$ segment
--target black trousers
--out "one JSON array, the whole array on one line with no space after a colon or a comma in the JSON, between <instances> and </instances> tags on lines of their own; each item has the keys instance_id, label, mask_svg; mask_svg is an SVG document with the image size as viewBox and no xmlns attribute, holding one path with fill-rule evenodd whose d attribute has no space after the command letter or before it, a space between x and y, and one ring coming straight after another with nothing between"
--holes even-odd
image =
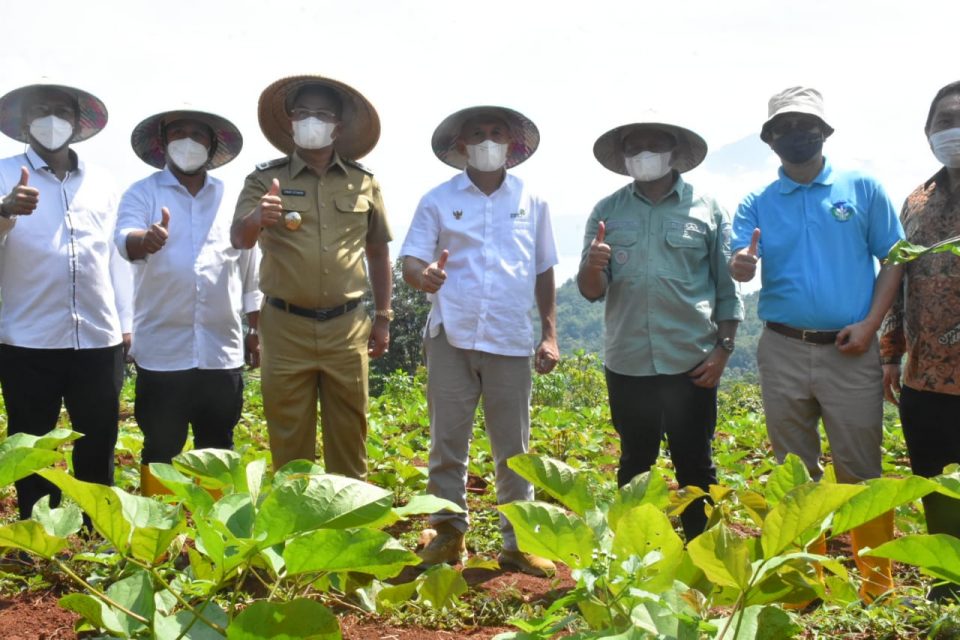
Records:
<instances>
[{"instance_id":1,"label":"black trousers","mask_svg":"<svg viewBox=\"0 0 960 640\"><path fill-rule=\"evenodd\" d=\"M621 439L621 450L618 485L623 486L637 475L647 471L655 464L660 452L661 441L666 435L679 486L696 486L706 491L718 480L712 457L712 444L717 418L717 389L697 387L686 375L625 376L605 369L613 424ZM701 500L691 504L680 516L686 538L691 539L703 531L707 521Z\"/></svg>"},{"instance_id":2,"label":"black trousers","mask_svg":"<svg viewBox=\"0 0 960 640\"><path fill-rule=\"evenodd\" d=\"M144 435L142 463L161 462L168 463L182 451L187 439L189 426L193 428L194 448L212 448L231 449L233 445L233 431L241 416L244 383L240 369L212 370L152 371L137 367L135 417Z\"/></svg>"},{"instance_id":3,"label":"black trousers","mask_svg":"<svg viewBox=\"0 0 960 640\"><path fill-rule=\"evenodd\" d=\"M122 345L97 349L34 349L0 344L0 384L6 406L9 434L22 433L43 435L56 427L62 404L66 408L73 430L84 435L73 443L72 463L75 476L81 480L107 485L113 485L115 447L118 433L119 399L123 378L124 360ZM35 474L15 482L20 519L29 518L34 504L44 495L50 495L52 507L60 503L60 491L50 483Z\"/></svg>"}]
</instances>

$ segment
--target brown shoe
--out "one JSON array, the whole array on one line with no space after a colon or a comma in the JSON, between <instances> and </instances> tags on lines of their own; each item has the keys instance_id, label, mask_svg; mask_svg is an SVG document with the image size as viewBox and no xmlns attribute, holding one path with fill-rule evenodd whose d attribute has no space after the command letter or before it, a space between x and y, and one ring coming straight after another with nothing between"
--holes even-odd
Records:
<instances>
[{"instance_id":1,"label":"brown shoe","mask_svg":"<svg viewBox=\"0 0 960 640\"><path fill-rule=\"evenodd\" d=\"M501 568L507 570L516 570L537 577L552 577L556 572L556 567L554 563L548 559L531 554L522 552L518 550L504 550L499 554L498 561Z\"/></svg>"},{"instance_id":2,"label":"brown shoe","mask_svg":"<svg viewBox=\"0 0 960 640\"><path fill-rule=\"evenodd\" d=\"M417 554L421 559L421 566L425 567L443 563L452 564L463 563L467 553L464 534L451 524L447 523L441 523L436 526L436 536Z\"/></svg>"}]
</instances>

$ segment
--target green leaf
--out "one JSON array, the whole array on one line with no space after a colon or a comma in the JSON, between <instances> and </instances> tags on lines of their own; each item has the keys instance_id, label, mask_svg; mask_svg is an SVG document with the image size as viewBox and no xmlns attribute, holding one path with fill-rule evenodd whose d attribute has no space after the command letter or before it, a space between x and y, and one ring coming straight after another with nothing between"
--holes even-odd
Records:
<instances>
[{"instance_id":1,"label":"green leaf","mask_svg":"<svg viewBox=\"0 0 960 640\"><path fill-rule=\"evenodd\" d=\"M828 516L856 495L867 489L861 485L814 483L808 483L794 488L781 499L765 518L761 535L761 541L765 557L769 558L778 555L792 544L796 543L801 535L813 527L820 525Z\"/></svg>"},{"instance_id":2,"label":"green leaf","mask_svg":"<svg viewBox=\"0 0 960 640\"><path fill-rule=\"evenodd\" d=\"M718 585L734 587L741 591L747 590L753 572L748 543L731 532L725 524L721 524L706 531L688 543L688 552L694 564L702 570L712 582Z\"/></svg>"},{"instance_id":3,"label":"green leaf","mask_svg":"<svg viewBox=\"0 0 960 640\"><path fill-rule=\"evenodd\" d=\"M0 443L0 460L5 453L16 449L37 449L52 450L67 442L79 439L81 435L69 429L57 428L42 436L38 436L25 433L18 433L9 436Z\"/></svg>"},{"instance_id":4,"label":"green leaf","mask_svg":"<svg viewBox=\"0 0 960 640\"><path fill-rule=\"evenodd\" d=\"M246 487L251 504L257 504L265 484L267 464L265 458L259 458L247 464L246 471Z\"/></svg>"},{"instance_id":5,"label":"green leaf","mask_svg":"<svg viewBox=\"0 0 960 640\"><path fill-rule=\"evenodd\" d=\"M855 496L847 503L841 506L834 516L831 525L833 535L838 535L875 518L899 506L909 503L937 490L938 483L919 476L910 476L906 478L876 478L865 482L866 489Z\"/></svg>"},{"instance_id":6,"label":"green leaf","mask_svg":"<svg viewBox=\"0 0 960 640\"><path fill-rule=\"evenodd\" d=\"M377 601L378 605L396 605L411 600L416 593L419 581L419 577L417 580L382 588L377 595Z\"/></svg>"},{"instance_id":7,"label":"green leaf","mask_svg":"<svg viewBox=\"0 0 960 640\"><path fill-rule=\"evenodd\" d=\"M105 538L122 554L126 554L129 548L129 541L132 530L130 523L125 519L119 491L114 488L78 480L61 469L47 469L38 473L57 486L86 512L96 530Z\"/></svg>"},{"instance_id":8,"label":"green leaf","mask_svg":"<svg viewBox=\"0 0 960 640\"><path fill-rule=\"evenodd\" d=\"M384 532L369 529L339 530L321 529L287 542L283 557L289 575L311 572L338 572L353 571L371 574L382 580L396 576L407 566L417 565L420 561L417 555L404 548L400 543Z\"/></svg>"},{"instance_id":9,"label":"green leaf","mask_svg":"<svg viewBox=\"0 0 960 640\"><path fill-rule=\"evenodd\" d=\"M659 469L653 468L652 470L635 476L629 483L619 489L608 512L608 521L610 528L615 530L620 517L629 510L644 504L650 504L662 510L670 504L670 498L669 489Z\"/></svg>"},{"instance_id":10,"label":"green leaf","mask_svg":"<svg viewBox=\"0 0 960 640\"><path fill-rule=\"evenodd\" d=\"M148 620L152 620L155 612L154 591L149 573L143 570L138 570L131 575L112 584L107 590L107 595L119 604ZM117 609L110 607L116 615L121 627L128 636L132 636L144 628L143 624Z\"/></svg>"},{"instance_id":11,"label":"green leaf","mask_svg":"<svg viewBox=\"0 0 960 640\"><path fill-rule=\"evenodd\" d=\"M104 603L92 596L77 593L67 595L59 599L58 604L63 608L78 614L85 620L97 628L106 630L116 636L128 636L124 627L115 613Z\"/></svg>"},{"instance_id":12,"label":"green leaf","mask_svg":"<svg viewBox=\"0 0 960 640\"><path fill-rule=\"evenodd\" d=\"M421 601L434 609L440 610L456 604L458 597L468 591L468 585L459 571L445 564L440 564L429 568L423 576L423 580L418 584L417 590Z\"/></svg>"},{"instance_id":13,"label":"green leaf","mask_svg":"<svg viewBox=\"0 0 960 640\"><path fill-rule=\"evenodd\" d=\"M196 618L190 611L182 610L171 616L157 614L154 619L154 630L157 640L174 640L180 636L184 640L223 640L223 635L205 623ZM217 605L210 600L197 606L205 619L227 629L229 622L227 614Z\"/></svg>"},{"instance_id":14,"label":"green leaf","mask_svg":"<svg viewBox=\"0 0 960 640\"><path fill-rule=\"evenodd\" d=\"M255 511L250 495L243 493L238 494L228 494L214 504L210 511L210 519L225 526L235 538L250 538L254 536L255 524Z\"/></svg>"},{"instance_id":15,"label":"green leaf","mask_svg":"<svg viewBox=\"0 0 960 640\"><path fill-rule=\"evenodd\" d=\"M180 500L184 503L195 516L208 514L215 501L210 493L196 484L192 478L176 470L172 465L164 463L150 463L149 467L152 475L156 478Z\"/></svg>"},{"instance_id":16,"label":"green leaf","mask_svg":"<svg viewBox=\"0 0 960 640\"><path fill-rule=\"evenodd\" d=\"M270 546L294 535L321 528L338 528L342 529L360 527L374 523L391 513L393 498L392 492L352 479L336 475L321 475L304 477L291 477L287 482L275 487L262 503L256 516L255 531L262 547Z\"/></svg>"},{"instance_id":17,"label":"green leaf","mask_svg":"<svg viewBox=\"0 0 960 640\"><path fill-rule=\"evenodd\" d=\"M49 508L49 495L41 498L34 506L32 512L32 519L38 521L51 536L66 538L67 536L77 533L83 524L81 509L72 503L67 503L62 507L53 509Z\"/></svg>"},{"instance_id":18,"label":"green leaf","mask_svg":"<svg viewBox=\"0 0 960 640\"><path fill-rule=\"evenodd\" d=\"M863 554L867 556L886 558L919 567L934 577L956 583L960 583L960 539L947 534L934 534L930 535L908 535L885 543Z\"/></svg>"},{"instance_id":19,"label":"green leaf","mask_svg":"<svg viewBox=\"0 0 960 640\"><path fill-rule=\"evenodd\" d=\"M647 568L655 576L658 584L665 590L672 585L676 568L682 559L683 551L683 542L675 532L669 520L663 512L650 504L643 504L628 511L619 519L612 544L612 551L618 560L623 560L632 555L642 559L652 552L659 552L661 559ZM645 582L644 590L658 592L661 590Z\"/></svg>"},{"instance_id":20,"label":"green leaf","mask_svg":"<svg viewBox=\"0 0 960 640\"><path fill-rule=\"evenodd\" d=\"M768 476L764 496L770 507L775 506L788 492L797 487L811 481L808 470L800 458L793 453L787 455L783 463L775 467Z\"/></svg>"},{"instance_id":21,"label":"green leaf","mask_svg":"<svg viewBox=\"0 0 960 640\"><path fill-rule=\"evenodd\" d=\"M241 612L227 629L227 639L232 640L341 640L342 636L337 619L331 611L320 603L304 598L300 598L284 603L277 603L262 601L255 602Z\"/></svg>"},{"instance_id":22,"label":"green leaf","mask_svg":"<svg viewBox=\"0 0 960 640\"><path fill-rule=\"evenodd\" d=\"M592 494L588 477L562 462L551 458L527 453L514 456L508 460L508 466L522 477L560 502L570 510L582 516L586 511L594 506L595 500Z\"/></svg>"},{"instance_id":23,"label":"green leaf","mask_svg":"<svg viewBox=\"0 0 960 640\"><path fill-rule=\"evenodd\" d=\"M181 453L172 460L173 466L180 471L199 479L200 484L203 488L221 490L228 488L244 489L247 485L246 471L241 465L242 461L239 454L232 450L218 449L200 449Z\"/></svg>"},{"instance_id":24,"label":"green leaf","mask_svg":"<svg viewBox=\"0 0 960 640\"><path fill-rule=\"evenodd\" d=\"M68 542L65 538L51 535L46 530L40 523L32 520L24 520L0 527L0 547L12 547L21 549L47 559L51 558L68 546Z\"/></svg>"},{"instance_id":25,"label":"green leaf","mask_svg":"<svg viewBox=\"0 0 960 640\"><path fill-rule=\"evenodd\" d=\"M540 502L514 502L497 507L507 518L514 528L517 537L518 545L521 550L564 563L573 568L585 568L591 564L595 541L594 532L578 515L567 513L558 506Z\"/></svg>"},{"instance_id":26,"label":"green leaf","mask_svg":"<svg viewBox=\"0 0 960 640\"><path fill-rule=\"evenodd\" d=\"M910 262L928 253L939 253L950 252L960 256L960 236L956 236L936 243L928 247L921 245L909 243L905 240L897 241L890 250L884 262L895 265Z\"/></svg>"},{"instance_id":27,"label":"green leaf","mask_svg":"<svg viewBox=\"0 0 960 640\"><path fill-rule=\"evenodd\" d=\"M455 513L464 513L463 509L451 501L428 494L414 495L404 506L394 508L394 512L401 518L407 518L413 515L428 514L436 513L440 511L449 511Z\"/></svg>"},{"instance_id":28,"label":"green leaf","mask_svg":"<svg viewBox=\"0 0 960 640\"><path fill-rule=\"evenodd\" d=\"M0 486L5 486L23 478L41 469L47 468L56 462L62 460L63 456L59 452L42 449L31 449L19 447L0 452Z\"/></svg>"}]
</instances>

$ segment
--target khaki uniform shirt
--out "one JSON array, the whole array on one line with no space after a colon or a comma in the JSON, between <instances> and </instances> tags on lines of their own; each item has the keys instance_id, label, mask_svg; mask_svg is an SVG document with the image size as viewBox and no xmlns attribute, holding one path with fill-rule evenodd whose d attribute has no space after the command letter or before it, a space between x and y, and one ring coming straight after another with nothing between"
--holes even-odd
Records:
<instances>
[{"instance_id":1,"label":"khaki uniform shirt","mask_svg":"<svg viewBox=\"0 0 960 640\"><path fill-rule=\"evenodd\" d=\"M262 229L259 241L262 254L260 287L265 295L281 299L291 304L311 309L337 307L362 296L368 285L364 257L364 245L390 242L391 238L379 185L369 170L356 163L342 159L336 153L324 176L317 176L296 153L288 157L260 164L255 172L248 176L237 203L234 219L238 220L250 213L269 189L275 177L279 180L281 198L285 212L298 212L302 220L298 228L291 230L281 221L272 227Z\"/></svg>"}]
</instances>

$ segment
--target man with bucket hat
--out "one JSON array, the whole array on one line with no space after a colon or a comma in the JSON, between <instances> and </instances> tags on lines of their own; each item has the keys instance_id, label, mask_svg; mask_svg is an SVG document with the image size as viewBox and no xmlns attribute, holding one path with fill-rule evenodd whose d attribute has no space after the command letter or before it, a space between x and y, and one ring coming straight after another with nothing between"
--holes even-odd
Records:
<instances>
[{"instance_id":1,"label":"man with bucket hat","mask_svg":"<svg viewBox=\"0 0 960 640\"><path fill-rule=\"evenodd\" d=\"M368 357L380 357L388 347L392 282L388 243L391 238L379 185L370 171L356 161L374 148L381 131L374 106L354 88L333 79L306 75L279 79L264 90L259 101L259 123L266 138L287 156L261 164L247 178L236 207L232 236L234 247L250 248L259 240L263 256L259 283L266 299L260 317L262 389L274 469L296 459L314 460L316 452L317 402L319 394L325 471L365 479L368 388ZM367 287L366 259L375 308L375 321L371 321L359 302Z\"/></svg>"},{"instance_id":2,"label":"man with bucket hat","mask_svg":"<svg viewBox=\"0 0 960 640\"><path fill-rule=\"evenodd\" d=\"M553 267L557 261L548 205L507 170L530 158L539 144L539 133L533 122L518 112L503 107L481 106L460 110L443 120L432 135L432 149L441 161L463 172L431 190L420 200L402 249L404 279L410 285L427 293L432 304L424 336L431 432L428 491L466 508L466 487L469 445L478 401L483 398L485 424L496 466L496 488L498 504L534 498L532 486L507 466L509 457L528 451L530 423L531 354L536 372L546 374L557 364L555 289ZM468 525L467 515L444 512L430 517L437 534L420 553L424 565L459 562L466 552L464 535ZM552 561L519 551L515 533L504 515L499 516L504 546L499 558L500 566L542 576L554 574ZM541 341L535 346L530 311L536 303L541 321Z\"/></svg>"},{"instance_id":3,"label":"man with bucket hat","mask_svg":"<svg viewBox=\"0 0 960 640\"><path fill-rule=\"evenodd\" d=\"M896 295L903 268L884 264L877 273L876 264L904 234L896 213L880 183L861 172L837 169L822 153L823 142L835 131L826 121L821 93L809 87L792 87L772 96L760 136L782 160L778 180L744 198L734 218L730 271L735 279L744 283L755 277L758 261L763 263L758 315L766 324L758 344L757 356L767 429L776 458L781 462L789 452L800 456L815 481L822 476L819 423L822 418L831 449L837 481L851 483L881 476L882 415L883 391L877 332ZM889 512L851 531L854 558L863 578L860 594L868 602L893 587L890 560L859 556L864 547L874 548L893 537L893 512ZM821 537L810 548L821 553L825 548Z\"/></svg>"},{"instance_id":4,"label":"man with bucket hat","mask_svg":"<svg viewBox=\"0 0 960 640\"><path fill-rule=\"evenodd\" d=\"M603 134L594 144L594 155L605 168L634 180L598 203L587 221L582 258L577 280L582 295L590 301L606 299L605 371L613 424L622 441L618 485L623 486L655 464L663 435L667 437L678 484L707 490L718 480L712 458L712 441L716 424L717 386L732 350L744 307L725 265L729 257L730 218L714 199L700 192L680 176L700 164L708 152L706 142L691 130L660 122L642 122L617 127ZM681 520L688 541L703 531L707 523L702 498L683 510Z\"/></svg>"},{"instance_id":5,"label":"man with bucket hat","mask_svg":"<svg viewBox=\"0 0 960 640\"><path fill-rule=\"evenodd\" d=\"M77 479L112 486L124 360L124 342L128 344L131 318L129 268L112 247L117 202L115 185L106 173L81 161L70 145L95 136L107 123L107 110L100 100L86 91L64 85L38 84L17 88L0 98L0 131L27 145L26 152L0 161L0 288L4 300L0 310L0 378L8 420L7 433L44 434L56 427L63 403L75 431L84 435L73 444L72 465ZM29 518L34 504L44 495L51 494L51 506L59 503L60 493L47 481L34 475L16 482L20 518Z\"/></svg>"},{"instance_id":6,"label":"man with bucket hat","mask_svg":"<svg viewBox=\"0 0 960 640\"><path fill-rule=\"evenodd\" d=\"M261 300L257 276L259 254L256 249L238 250L231 246L232 203L224 204L224 183L207 172L233 160L242 148L242 135L232 123L216 114L185 108L153 114L135 126L130 143L139 158L159 171L131 185L120 201L115 242L121 254L135 265L135 297L134 340L131 352L137 366L135 416L144 436L141 466L141 494L150 495L167 492L149 470L150 462L168 462L182 450L192 424L194 448L232 448L234 428L239 420L242 406L244 350L246 345L250 365L258 365L257 319ZM250 330L244 346L240 312L246 313Z\"/></svg>"}]
</instances>

